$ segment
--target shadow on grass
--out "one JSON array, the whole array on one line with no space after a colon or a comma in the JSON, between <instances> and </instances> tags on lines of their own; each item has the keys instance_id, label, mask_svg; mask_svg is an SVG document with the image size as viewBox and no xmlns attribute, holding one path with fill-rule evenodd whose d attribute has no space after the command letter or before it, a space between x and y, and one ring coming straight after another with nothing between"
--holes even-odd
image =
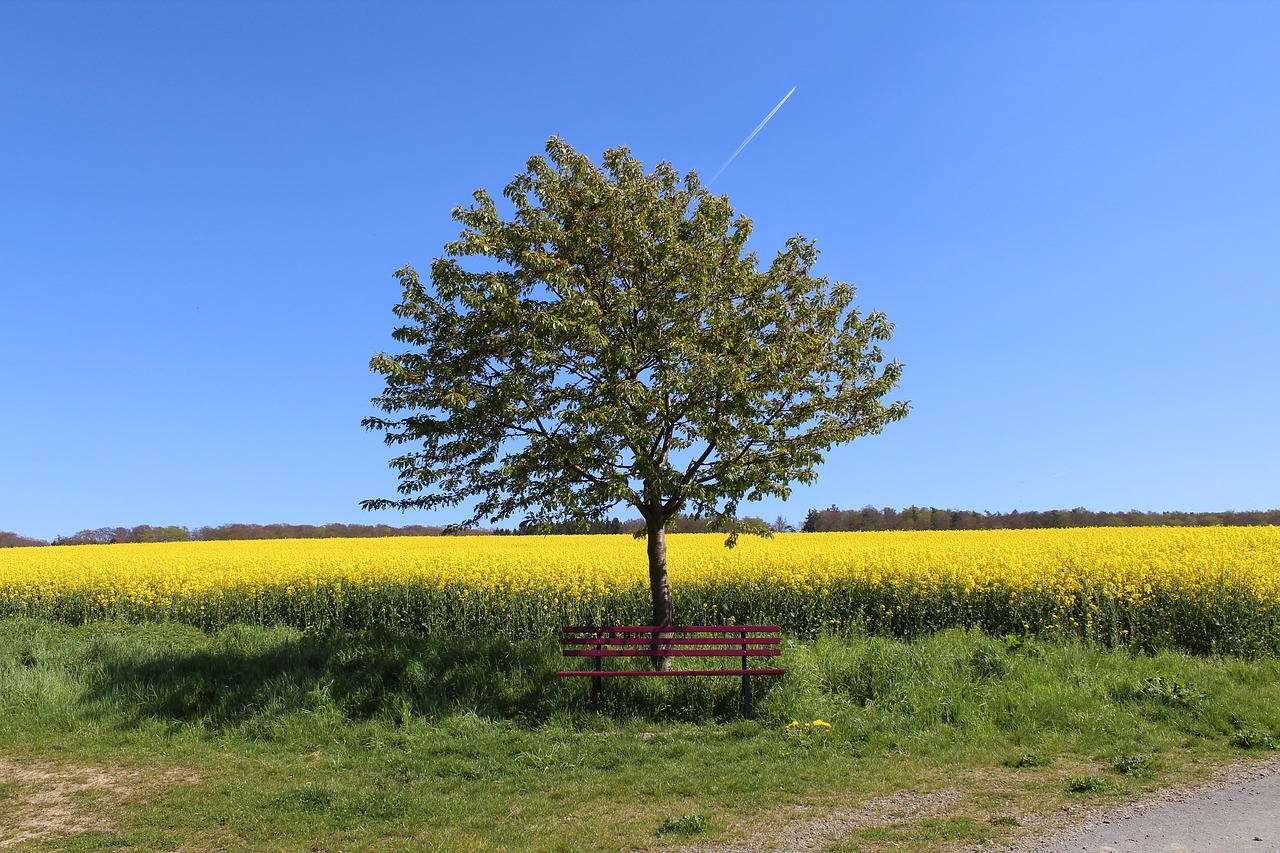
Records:
<instances>
[{"instance_id":1,"label":"shadow on grass","mask_svg":"<svg viewBox=\"0 0 1280 853\"><path fill-rule=\"evenodd\" d=\"M589 721L589 679L562 679L554 675L564 664L554 641L514 641L497 638L440 638L384 630L311 635L282 629L233 627L210 634L175 627L157 642L122 626L109 642L94 645L85 700L99 709L122 715L132 726L147 720L224 730L302 715L348 721L376 720L394 723L416 718L440 719L461 713L537 726L558 713ZM606 717L688 721L731 720L743 715L739 679L612 679L603 692L600 709ZM760 701L778 685L775 678L757 686Z\"/></svg>"},{"instance_id":2,"label":"shadow on grass","mask_svg":"<svg viewBox=\"0 0 1280 853\"><path fill-rule=\"evenodd\" d=\"M485 718L516 719L537 724L571 700L554 671L559 659L556 648L543 643L485 639L446 639L382 632L284 636L264 630L229 629L207 638L204 648L119 648L104 656L92 678L87 700L112 706L137 720L148 719L204 725L216 729L298 713L315 714L334 713L349 720L429 718L469 711Z\"/></svg>"}]
</instances>

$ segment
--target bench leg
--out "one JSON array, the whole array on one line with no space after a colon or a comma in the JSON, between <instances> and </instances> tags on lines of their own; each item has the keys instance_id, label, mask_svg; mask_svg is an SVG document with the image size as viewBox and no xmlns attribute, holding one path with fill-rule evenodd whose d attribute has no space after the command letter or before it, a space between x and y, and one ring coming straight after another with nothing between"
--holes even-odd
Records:
<instances>
[{"instance_id":1,"label":"bench leg","mask_svg":"<svg viewBox=\"0 0 1280 853\"><path fill-rule=\"evenodd\" d=\"M744 717L749 720L753 718L752 705L751 683L749 674L743 674Z\"/></svg>"},{"instance_id":2,"label":"bench leg","mask_svg":"<svg viewBox=\"0 0 1280 853\"><path fill-rule=\"evenodd\" d=\"M601 678L598 674L597 676L592 677L592 713L598 713L599 697L601 689ZM598 656L594 658L594 670L598 673L602 671L603 659ZM598 639L603 639L605 635L603 629L596 634Z\"/></svg>"}]
</instances>

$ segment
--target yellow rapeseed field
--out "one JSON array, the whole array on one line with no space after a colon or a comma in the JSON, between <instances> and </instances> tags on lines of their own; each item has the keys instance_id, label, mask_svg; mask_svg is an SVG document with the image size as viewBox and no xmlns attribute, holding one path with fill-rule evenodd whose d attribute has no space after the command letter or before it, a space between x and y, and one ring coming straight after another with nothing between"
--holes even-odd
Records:
<instances>
[{"instance_id":1,"label":"yellow rapeseed field","mask_svg":"<svg viewBox=\"0 0 1280 853\"><path fill-rule=\"evenodd\" d=\"M770 622L797 636L856 631L907 637L952 626L972 626L1000 634L1070 634L1112 644L1251 654L1280 652L1280 528L1130 528L1000 531L785 534L769 539L745 537L730 551L718 534L669 535L670 575L678 620L688 624ZM514 637L549 636L563 623L645 623L648 599L644 544L625 535L605 536L503 537L488 536L210 542L7 549L0 552L0 616L26 615L81 623L100 619L177 620L211 628L240 621L313 628L376 627L461 633L498 633Z\"/></svg>"}]
</instances>

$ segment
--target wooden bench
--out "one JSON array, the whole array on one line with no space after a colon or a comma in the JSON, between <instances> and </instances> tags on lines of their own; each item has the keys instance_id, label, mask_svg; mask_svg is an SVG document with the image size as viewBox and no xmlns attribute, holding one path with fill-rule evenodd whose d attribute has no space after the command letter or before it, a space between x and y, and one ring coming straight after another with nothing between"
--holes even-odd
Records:
<instances>
[{"instance_id":1,"label":"wooden bench","mask_svg":"<svg viewBox=\"0 0 1280 853\"><path fill-rule=\"evenodd\" d=\"M563 657L593 659L593 669L559 671L557 677L592 677L592 710L597 712L602 677L718 676L740 675L742 679L745 718L752 719L751 675L780 675L786 672L785 668L765 666L749 658L779 657L781 640L779 626L675 626L662 628L651 626L566 626L561 629L560 643ZM603 669L603 660L610 657L637 658L674 658L673 664L677 665L690 658L740 658L740 666L736 668L702 669L674 668L663 670Z\"/></svg>"}]
</instances>

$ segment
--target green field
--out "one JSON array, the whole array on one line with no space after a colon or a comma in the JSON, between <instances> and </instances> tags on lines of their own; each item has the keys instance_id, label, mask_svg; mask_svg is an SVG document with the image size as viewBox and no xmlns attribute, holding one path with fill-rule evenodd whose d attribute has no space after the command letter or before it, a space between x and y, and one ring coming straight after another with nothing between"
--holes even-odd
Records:
<instances>
[{"instance_id":1,"label":"green field","mask_svg":"<svg viewBox=\"0 0 1280 853\"><path fill-rule=\"evenodd\" d=\"M765 837L777 840L804 832L832 851L953 850L983 840L1015 842L1154 787L1206 778L1224 763L1265 756L1280 737L1280 661L1121 652L1072 641L1029 640L953 630L911 642L861 637L786 642L787 676L758 680L758 720L741 720L739 685L730 679L640 679L609 682L600 716L586 711L586 683L553 677L560 663L555 642L432 638L392 632L305 633L285 628L235 627L209 632L173 624L67 626L31 619L0 621L0 844L27 850L660 850Z\"/></svg>"}]
</instances>

